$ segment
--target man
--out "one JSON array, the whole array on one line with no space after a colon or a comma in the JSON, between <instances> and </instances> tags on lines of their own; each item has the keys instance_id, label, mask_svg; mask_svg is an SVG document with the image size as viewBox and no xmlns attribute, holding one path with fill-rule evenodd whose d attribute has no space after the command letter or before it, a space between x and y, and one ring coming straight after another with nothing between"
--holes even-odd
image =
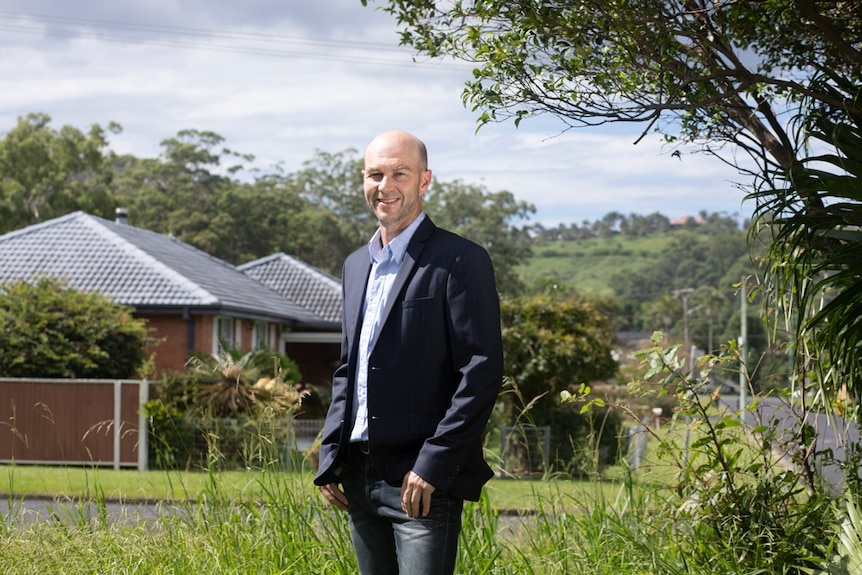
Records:
<instances>
[{"instance_id":1,"label":"man","mask_svg":"<svg viewBox=\"0 0 862 575\"><path fill-rule=\"evenodd\" d=\"M348 511L352 539L362 575L408 574L413 575L453 573L455 565L463 499L477 500L492 471L483 459L481 437L497 397L502 378L502 351L499 304L491 261L486 251L476 244L435 226L422 211L422 197L432 181L425 145L413 135L394 130L378 136L367 146L363 173L365 198L380 224L370 243L347 257L343 270L342 362L334 374L331 405L324 426L316 484L329 503Z\"/></svg>"}]
</instances>

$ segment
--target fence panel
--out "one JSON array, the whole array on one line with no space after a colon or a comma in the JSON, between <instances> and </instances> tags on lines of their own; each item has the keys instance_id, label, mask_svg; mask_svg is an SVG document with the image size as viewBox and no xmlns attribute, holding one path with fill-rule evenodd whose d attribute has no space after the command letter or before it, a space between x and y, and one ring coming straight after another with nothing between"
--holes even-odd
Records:
<instances>
[{"instance_id":1,"label":"fence panel","mask_svg":"<svg viewBox=\"0 0 862 575\"><path fill-rule=\"evenodd\" d=\"M149 383L145 380L15 379L0 379L0 462L33 463L63 465L93 465L147 469L146 419L141 409L149 395Z\"/></svg>"}]
</instances>

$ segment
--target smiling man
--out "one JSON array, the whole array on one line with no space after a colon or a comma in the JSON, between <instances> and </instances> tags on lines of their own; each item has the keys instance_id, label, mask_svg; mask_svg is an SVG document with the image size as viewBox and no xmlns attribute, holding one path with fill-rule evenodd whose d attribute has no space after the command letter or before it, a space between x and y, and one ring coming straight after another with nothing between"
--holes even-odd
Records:
<instances>
[{"instance_id":1,"label":"smiling man","mask_svg":"<svg viewBox=\"0 0 862 575\"><path fill-rule=\"evenodd\" d=\"M425 144L404 131L390 131L377 136L367 147L363 173L365 198L380 224L369 244L348 256L343 269L344 302L341 365L334 373L331 404L324 427L316 485L331 504L347 511L360 572L365 575L407 574L416 575L454 573L463 499L477 500L492 472L483 457L481 438L503 380L499 303L491 261L486 251L475 243L436 227L422 211L422 197L432 182Z\"/></svg>"}]
</instances>

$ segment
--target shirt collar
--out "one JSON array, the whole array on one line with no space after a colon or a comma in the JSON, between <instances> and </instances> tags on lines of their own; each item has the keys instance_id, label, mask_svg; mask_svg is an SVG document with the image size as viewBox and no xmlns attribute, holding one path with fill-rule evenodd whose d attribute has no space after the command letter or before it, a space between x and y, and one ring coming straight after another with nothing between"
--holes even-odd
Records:
<instances>
[{"instance_id":1,"label":"shirt collar","mask_svg":"<svg viewBox=\"0 0 862 575\"><path fill-rule=\"evenodd\" d=\"M373 262L379 262L383 257L384 248L390 250L391 256L393 262L400 265L403 260L406 253L407 246L421 223L425 218L424 211L420 213L411 224L389 242L385 248L382 245L380 230L379 227L368 244L369 252Z\"/></svg>"}]
</instances>

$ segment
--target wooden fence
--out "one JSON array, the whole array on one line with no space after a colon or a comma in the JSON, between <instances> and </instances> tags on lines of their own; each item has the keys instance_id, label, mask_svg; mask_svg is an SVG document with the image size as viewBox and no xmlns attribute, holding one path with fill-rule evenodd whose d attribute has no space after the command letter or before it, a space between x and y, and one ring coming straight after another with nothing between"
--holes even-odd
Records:
<instances>
[{"instance_id":1,"label":"wooden fence","mask_svg":"<svg viewBox=\"0 0 862 575\"><path fill-rule=\"evenodd\" d=\"M145 380L23 379L0 379L0 462L64 465L88 465L111 466L115 469L131 467L146 471L148 464L147 421L142 408L149 398L150 383Z\"/></svg>"}]
</instances>

